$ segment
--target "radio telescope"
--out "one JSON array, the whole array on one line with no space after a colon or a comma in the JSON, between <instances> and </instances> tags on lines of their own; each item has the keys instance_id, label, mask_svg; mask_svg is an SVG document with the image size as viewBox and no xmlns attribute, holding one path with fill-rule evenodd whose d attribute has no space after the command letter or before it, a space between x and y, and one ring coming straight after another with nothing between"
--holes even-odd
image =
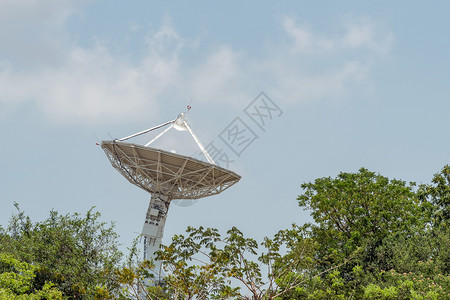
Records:
<instances>
[{"instance_id":1,"label":"radio telescope","mask_svg":"<svg viewBox=\"0 0 450 300\"><path fill-rule=\"evenodd\" d=\"M163 233L169 207L171 200L178 199L197 199L218 194L227 189L239 181L241 176L232 171L223 168L217 165L192 130L187 121L187 113L180 113L176 119L120 139L102 141L101 146L113 167L119 171L128 181L151 194L151 198L146 215L141 235L144 241L144 259L153 258L155 263L155 268L160 274L161 263L155 260L154 253L159 247L162 241ZM206 158L207 162L160 149L148 147L154 142L173 128L180 131L188 131ZM124 142L130 139L164 127L168 127L144 145L140 145Z\"/></svg>"}]
</instances>

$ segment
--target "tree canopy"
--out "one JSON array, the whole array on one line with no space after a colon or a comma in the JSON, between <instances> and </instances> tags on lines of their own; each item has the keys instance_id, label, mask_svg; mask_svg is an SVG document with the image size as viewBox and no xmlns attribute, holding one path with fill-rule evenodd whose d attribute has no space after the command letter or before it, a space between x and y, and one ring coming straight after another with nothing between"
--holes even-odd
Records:
<instances>
[{"instance_id":1,"label":"tree canopy","mask_svg":"<svg viewBox=\"0 0 450 300\"><path fill-rule=\"evenodd\" d=\"M114 230L114 226L99 221L100 214L90 209L84 217L77 213L70 215L61 215L52 210L49 217L45 221L33 223L20 209L19 213L13 216L7 229L0 232L0 253L8 253L17 260L33 266L34 273L32 285L34 290L42 289L47 282L51 282L66 296L72 299L91 298L96 295L100 297L116 294L120 291L120 285L117 281L116 269L119 268L122 255L118 248L117 235Z\"/></svg>"},{"instance_id":2,"label":"tree canopy","mask_svg":"<svg viewBox=\"0 0 450 300\"><path fill-rule=\"evenodd\" d=\"M446 166L427 184L417 184L389 178L363 168L354 173L341 173L334 177L323 177L301 185L302 190L297 199L300 207L310 212L314 222L295 225L261 241L246 236L234 226L224 234L213 228L188 228L185 234L175 235L169 244L161 247L157 254L164 267L165 277L161 280L152 275L154 263L138 260L137 242L131 247L128 261L122 260L113 226L99 221L100 214L91 210L85 214L61 215L52 210L48 219L34 223L19 210L5 230L0 229L0 299L255 299L279 300L290 299L450 299L450 167Z\"/></svg>"}]
</instances>

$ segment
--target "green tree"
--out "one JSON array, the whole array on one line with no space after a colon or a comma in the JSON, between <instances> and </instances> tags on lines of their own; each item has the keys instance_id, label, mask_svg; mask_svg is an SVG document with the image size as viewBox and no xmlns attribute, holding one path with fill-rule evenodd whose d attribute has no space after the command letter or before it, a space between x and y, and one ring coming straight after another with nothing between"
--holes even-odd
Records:
<instances>
[{"instance_id":1,"label":"green tree","mask_svg":"<svg viewBox=\"0 0 450 300\"><path fill-rule=\"evenodd\" d=\"M380 242L385 237L394 232L407 232L419 223L422 217L420 202L417 198L413 189L414 183L407 185L403 180L389 180L388 178L362 168L358 173L341 173L335 178L318 178L312 183L305 183L301 186L305 192L298 197L299 205L305 209L310 211L315 223L311 225L313 236L321 241L323 255L332 255L336 257L344 257L369 240L376 244Z\"/></svg>"},{"instance_id":2,"label":"green tree","mask_svg":"<svg viewBox=\"0 0 450 300\"><path fill-rule=\"evenodd\" d=\"M442 224L445 226L449 226L450 214L450 166L446 164L440 172L435 174L432 180L432 184L425 184L420 187L418 194L422 201L427 202L433 204L433 217L434 225L438 226Z\"/></svg>"},{"instance_id":3,"label":"green tree","mask_svg":"<svg viewBox=\"0 0 450 300\"><path fill-rule=\"evenodd\" d=\"M171 244L162 248L158 254L164 265L168 274L163 285L158 288L166 293L157 297L154 289L148 296L160 299L223 299L227 298L246 299L409 299L449 299L450 282L449 265L450 238L445 216L447 194L450 190L447 168L434 176L433 185L422 185L416 191L415 184L385 177L362 168L356 173L341 173L335 178L318 178L314 182L301 185L305 192L297 198L301 207L310 210L315 222L282 230L272 239L267 238L260 244L251 238L244 237L235 227L222 236L215 229L189 228L187 236L179 235L174 237Z\"/></svg>"},{"instance_id":4,"label":"green tree","mask_svg":"<svg viewBox=\"0 0 450 300\"><path fill-rule=\"evenodd\" d=\"M155 265L152 260L140 260L141 254L138 249L138 237L133 242L132 247L128 248L129 254L126 261L121 268L116 271L120 284L124 287L122 295L128 299L130 298L139 300L148 299L170 299L165 286L161 286L164 282L159 281L160 276L155 276L155 274L160 275L159 273L154 270Z\"/></svg>"},{"instance_id":5,"label":"green tree","mask_svg":"<svg viewBox=\"0 0 450 300\"><path fill-rule=\"evenodd\" d=\"M0 254L9 253L0 264L0 298L21 297L25 299L59 298L58 289L66 298L101 299L268 299L278 300L297 299L450 299L450 229L448 220L450 192L450 168L446 166L433 177L432 184L421 184L417 190L415 184L388 178L364 169L354 173L341 173L335 178L320 178L302 185L303 193L298 197L299 205L311 212L314 222L280 231L272 238L265 238L262 244L244 235L234 227L223 235L213 228L188 228L186 235L175 235L168 246L163 246L157 253L157 259L162 260L166 275L161 283L152 275L153 262L137 260L137 241L130 250L129 260L120 267L120 256L113 227L99 221L99 214L89 211L84 217L77 214L63 216L53 211L47 220L34 224L21 212L13 217L7 229L0 229Z\"/></svg>"},{"instance_id":6,"label":"green tree","mask_svg":"<svg viewBox=\"0 0 450 300\"><path fill-rule=\"evenodd\" d=\"M263 242L259 244L252 238L247 238L235 227L229 230L224 237L215 228L187 228L187 236L179 235L174 236L170 245L164 246L157 253L157 259L161 260L167 274L160 286L148 288L143 294L138 292L149 276L143 276L143 263L139 264L133 268L128 266L122 269L120 273L122 283L128 284L134 292L136 298L147 299L282 299L300 287L306 282L325 274L330 270L319 273L312 267L314 263L315 244L313 240L305 236L303 229L293 224L292 229L283 230L276 234L273 239L265 238Z\"/></svg>"},{"instance_id":7,"label":"green tree","mask_svg":"<svg viewBox=\"0 0 450 300\"><path fill-rule=\"evenodd\" d=\"M62 299L62 293L54 287L53 283L49 282L45 283L40 290L34 290L33 285L36 269L37 268L32 265L20 261L16 259L10 254L4 253L0 253L0 299L50 299Z\"/></svg>"},{"instance_id":8,"label":"green tree","mask_svg":"<svg viewBox=\"0 0 450 300\"><path fill-rule=\"evenodd\" d=\"M318 244L317 252L318 262L317 267L321 270L334 266L353 255L352 262L339 268L339 276L345 281L340 294L355 297L362 297L363 287L377 280L375 275L382 270L388 270L395 267L392 249L386 245L389 239L408 238L415 232L423 232L430 219L426 204L417 197L414 183L408 184L404 181L388 178L362 168L356 173L340 173L336 178L326 177L317 179L313 182L302 184L303 193L298 197L299 205L310 212L315 222L310 224L310 235ZM323 277L325 287L336 286L336 279Z\"/></svg>"},{"instance_id":9,"label":"green tree","mask_svg":"<svg viewBox=\"0 0 450 300\"><path fill-rule=\"evenodd\" d=\"M12 254L16 258L36 267L35 276L33 280L33 289L40 289L45 286L46 282L52 282L67 297L71 299L86 298L106 298L119 295L121 287L117 279L116 271L119 267L122 254L118 249L117 235L114 231L114 226L99 221L100 214L90 209L84 217L77 213L70 215L61 215L51 210L49 218L41 222L34 223L19 210L19 213L13 216L7 229L0 234L0 252Z\"/></svg>"}]
</instances>

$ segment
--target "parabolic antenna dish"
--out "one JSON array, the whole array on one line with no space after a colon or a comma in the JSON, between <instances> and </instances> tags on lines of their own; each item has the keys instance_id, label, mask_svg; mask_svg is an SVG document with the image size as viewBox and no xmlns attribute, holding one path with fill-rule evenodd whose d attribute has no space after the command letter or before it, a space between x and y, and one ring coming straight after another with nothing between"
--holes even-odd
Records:
<instances>
[{"instance_id":1,"label":"parabolic antenna dish","mask_svg":"<svg viewBox=\"0 0 450 300\"><path fill-rule=\"evenodd\" d=\"M218 194L227 189L239 181L241 177L234 172L218 166L194 133L187 121L187 115L191 107L187 106L187 113L180 113L176 119L133 134L121 139L107 140L101 142L101 146L112 165L116 169L130 182L150 193L151 197L141 235L144 239L144 259L154 258L156 272L161 279L162 262L156 260L155 251L159 249L161 245L167 214L172 199L197 199ZM188 131L206 158L207 162L178 154L173 149L171 152L160 149L148 147L155 141L173 128L180 131ZM125 142L130 139L156 130L168 126L146 144L141 145Z\"/></svg>"},{"instance_id":2,"label":"parabolic antenna dish","mask_svg":"<svg viewBox=\"0 0 450 300\"><path fill-rule=\"evenodd\" d=\"M152 194L157 193L167 195L171 199L196 199L218 194L225 190L240 180L241 176L232 171L223 168L217 165L205 162L186 156L150 147L129 143L122 142L117 140L101 141L101 146L105 152L111 163L128 181L148 192Z\"/></svg>"}]
</instances>

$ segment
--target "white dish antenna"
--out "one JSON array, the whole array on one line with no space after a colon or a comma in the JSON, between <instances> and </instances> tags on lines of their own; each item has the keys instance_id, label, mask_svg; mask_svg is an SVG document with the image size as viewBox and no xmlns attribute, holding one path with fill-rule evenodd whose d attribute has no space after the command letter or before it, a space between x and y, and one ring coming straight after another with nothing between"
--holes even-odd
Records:
<instances>
[{"instance_id":1,"label":"white dish antenna","mask_svg":"<svg viewBox=\"0 0 450 300\"><path fill-rule=\"evenodd\" d=\"M197 199L221 193L239 181L241 176L232 171L222 168L216 164L192 130L187 121L187 113L180 113L176 119L139 132L120 139L102 141L101 145L113 167L117 169L128 181L151 194L151 198L147 212L142 232L144 239L144 259L152 258L155 251L159 249L162 240L165 223L171 199ZM175 150L167 151L150 147L151 144L173 128L179 131L188 131L204 155L208 162L177 154ZM140 145L124 142L130 139L153 131L165 127L163 131L144 145ZM160 270L160 262L156 262L156 270Z\"/></svg>"}]
</instances>

